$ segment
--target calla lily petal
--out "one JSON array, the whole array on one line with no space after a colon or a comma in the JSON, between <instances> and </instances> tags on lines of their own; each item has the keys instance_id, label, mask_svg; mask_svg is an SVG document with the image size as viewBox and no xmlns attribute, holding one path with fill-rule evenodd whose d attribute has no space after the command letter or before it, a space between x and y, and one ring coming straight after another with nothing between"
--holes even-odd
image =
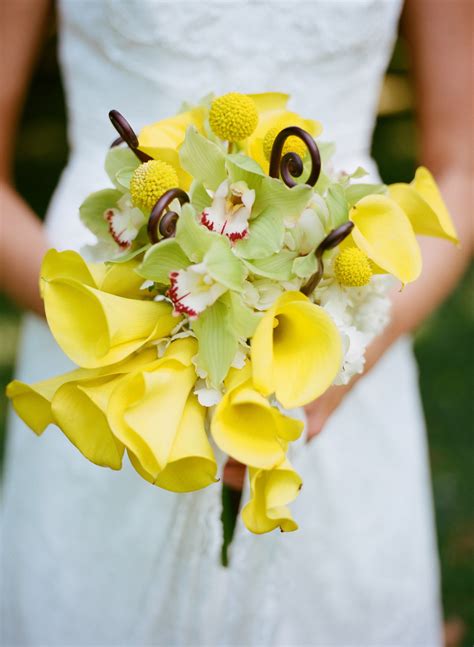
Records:
<instances>
[{"instance_id":1,"label":"calla lily petal","mask_svg":"<svg viewBox=\"0 0 474 647\"><path fill-rule=\"evenodd\" d=\"M155 158L156 149L166 149L177 150L184 140L187 128L192 125L202 132L205 115L205 109L201 105L188 111L180 113L174 116L143 127L138 136L139 142L139 149Z\"/></svg>"},{"instance_id":2,"label":"calla lily petal","mask_svg":"<svg viewBox=\"0 0 474 647\"><path fill-rule=\"evenodd\" d=\"M281 463L285 457L288 441L295 440L301 435L303 428L302 422L286 416L275 407L271 406L267 399L253 388L251 378L241 383L237 376L241 373L247 374L248 368L240 371L234 370L230 372L230 378L226 381L227 386L232 385L217 406L211 422L211 433L217 445L226 453L240 462L257 467L271 468Z\"/></svg>"},{"instance_id":3,"label":"calla lily petal","mask_svg":"<svg viewBox=\"0 0 474 647\"><path fill-rule=\"evenodd\" d=\"M254 385L265 396L275 393L277 399L286 409L305 405L321 395L333 382L340 368L342 360L342 342L337 328L327 313L320 307L311 303L305 296L298 292L287 292L280 296L260 321L251 342L251 351Z\"/></svg>"},{"instance_id":4,"label":"calla lily petal","mask_svg":"<svg viewBox=\"0 0 474 647\"><path fill-rule=\"evenodd\" d=\"M119 439L136 457L145 471L155 481L159 475L168 465L177 436L187 400L196 379L195 369L191 361L197 350L197 341L191 337L174 341L168 348L163 358L142 370L131 374L122 380L114 391L110 399L107 416L113 432Z\"/></svg>"},{"instance_id":5,"label":"calla lily petal","mask_svg":"<svg viewBox=\"0 0 474 647\"><path fill-rule=\"evenodd\" d=\"M122 362L114 365L95 369L77 369L58 376L29 385L15 379L7 386L6 395L12 401L12 405L18 415L37 435L41 435L48 425L57 422L53 415L51 408L53 398L60 388L67 384L77 384L90 382L111 376L122 375L141 366L151 363L156 360L156 348L149 348L128 358Z\"/></svg>"},{"instance_id":6,"label":"calla lily petal","mask_svg":"<svg viewBox=\"0 0 474 647\"><path fill-rule=\"evenodd\" d=\"M78 365L88 368L93 368L115 363L123 359L150 341L167 335L175 327L177 320L171 315L171 307L166 303L159 303L125 298L109 294L72 280L45 281L43 283L43 295L47 320L52 333L62 350Z\"/></svg>"},{"instance_id":7,"label":"calla lily petal","mask_svg":"<svg viewBox=\"0 0 474 647\"><path fill-rule=\"evenodd\" d=\"M189 492L204 488L216 481L217 465L212 448L207 437L204 423L207 410L201 406L194 395L190 394L186 403L166 467L154 479L143 468L138 459L132 452L128 452L132 464L142 477L161 488L175 492Z\"/></svg>"},{"instance_id":8,"label":"calla lily petal","mask_svg":"<svg viewBox=\"0 0 474 647\"><path fill-rule=\"evenodd\" d=\"M404 284L414 281L421 274L422 262L420 249L410 222L402 209L394 200L382 195L370 195L363 198L352 207L349 217L355 226L352 232L352 238L356 246L385 271L394 275Z\"/></svg>"},{"instance_id":9,"label":"calla lily petal","mask_svg":"<svg viewBox=\"0 0 474 647\"><path fill-rule=\"evenodd\" d=\"M266 470L250 468L249 472L251 488L251 498L242 511L242 519L247 529L256 534L268 533L278 527L283 532L296 531L298 527L286 505L297 497L302 485L302 481L300 477L292 467L287 459L281 465L271 470Z\"/></svg>"},{"instance_id":10,"label":"calla lily petal","mask_svg":"<svg viewBox=\"0 0 474 647\"><path fill-rule=\"evenodd\" d=\"M414 179L410 184L398 183L390 185L389 189L390 195L399 205L403 209L410 221L414 230L418 234L445 238L455 243L459 242L455 227L435 181L430 172L424 167L418 167Z\"/></svg>"},{"instance_id":11,"label":"calla lily petal","mask_svg":"<svg viewBox=\"0 0 474 647\"><path fill-rule=\"evenodd\" d=\"M59 388L53 399L51 408L54 420L68 438L81 452L84 456L97 465L109 467L117 470L121 468L124 446L113 434L110 428L105 414L108 401L112 392L121 378L111 377L84 383L68 383Z\"/></svg>"}]
</instances>

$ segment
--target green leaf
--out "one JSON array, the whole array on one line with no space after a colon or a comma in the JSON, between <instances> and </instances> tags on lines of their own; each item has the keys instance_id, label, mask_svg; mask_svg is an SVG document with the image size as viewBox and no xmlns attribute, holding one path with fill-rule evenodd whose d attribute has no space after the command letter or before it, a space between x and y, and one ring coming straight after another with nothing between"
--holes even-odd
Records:
<instances>
[{"instance_id":1,"label":"green leaf","mask_svg":"<svg viewBox=\"0 0 474 647\"><path fill-rule=\"evenodd\" d=\"M359 166L358 166L355 171L350 174L348 178L355 179L359 179L368 175L368 173L363 167Z\"/></svg>"},{"instance_id":2,"label":"green leaf","mask_svg":"<svg viewBox=\"0 0 474 647\"><path fill-rule=\"evenodd\" d=\"M220 298L210 307L205 310L192 324L192 328L199 342L198 359L198 365L207 372L211 385L217 389L227 374L238 348L238 336L230 323L229 308Z\"/></svg>"},{"instance_id":3,"label":"green leaf","mask_svg":"<svg viewBox=\"0 0 474 647\"><path fill-rule=\"evenodd\" d=\"M238 256L249 259L263 258L280 251L283 244L284 235L285 231L283 219L279 213L272 207L267 207L258 217L249 222L249 233L247 237L235 244L235 251Z\"/></svg>"},{"instance_id":4,"label":"green leaf","mask_svg":"<svg viewBox=\"0 0 474 647\"><path fill-rule=\"evenodd\" d=\"M308 278L314 274L317 270L317 260L315 255L313 252L304 256L296 258L293 262L292 271L297 277L302 278Z\"/></svg>"},{"instance_id":5,"label":"green leaf","mask_svg":"<svg viewBox=\"0 0 474 647\"><path fill-rule=\"evenodd\" d=\"M256 194L256 200L252 210L255 215L260 213L271 206L278 214L284 218L293 218L299 216L308 203L312 194L313 188L306 185L298 185L290 189L282 181L275 178L264 177Z\"/></svg>"},{"instance_id":6,"label":"green leaf","mask_svg":"<svg viewBox=\"0 0 474 647\"><path fill-rule=\"evenodd\" d=\"M230 323L238 337L241 339L247 339L252 337L261 318L261 316L243 302L241 295L233 291L229 291L220 298L227 306L230 319Z\"/></svg>"},{"instance_id":7,"label":"green leaf","mask_svg":"<svg viewBox=\"0 0 474 647\"><path fill-rule=\"evenodd\" d=\"M118 175L122 169L129 169L132 173L140 164L140 162L133 152L129 148L113 147L108 152L105 161L105 170L113 184L119 189L122 189L122 185L118 179Z\"/></svg>"},{"instance_id":8,"label":"green leaf","mask_svg":"<svg viewBox=\"0 0 474 647\"><path fill-rule=\"evenodd\" d=\"M331 217L333 227L336 228L348 220L348 204L343 187L339 184L333 183L328 188L326 197L326 201Z\"/></svg>"},{"instance_id":9,"label":"green leaf","mask_svg":"<svg viewBox=\"0 0 474 647\"><path fill-rule=\"evenodd\" d=\"M276 280L284 281L290 279L292 275L292 268L293 262L298 253L287 250L282 250L279 253L264 259L256 259L251 261L243 261L247 267L253 274Z\"/></svg>"},{"instance_id":10,"label":"green leaf","mask_svg":"<svg viewBox=\"0 0 474 647\"><path fill-rule=\"evenodd\" d=\"M250 189L258 190L262 182L262 178L266 177L266 176L258 163L244 154L239 153L227 155L226 166L230 182L233 183L243 181L247 184Z\"/></svg>"},{"instance_id":11,"label":"green leaf","mask_svg":"<svg viewBox=\"0 0 474 647\"><path fill-rule=\"evenodd\" d=\"M219 236L213 243L205 255L203 260L210 275L218 282L232 290L239 291L243 290L243 283L247 274L246 268L242 261L233 254L230 244L227 238Z\"/></svg>"},{"instance_id":12,"label":"green leaf","mask_svg":"<svg viewBox=\"0 0 474 647\"><path fill-rule=\"evenodd\" d=\"M205 208L210 206L212 203L212 199L209 195L202 183L193 182L190 190L190 197L191 203L196 210L198 214L202 212Z\"/></svg>"},{"instance_id":13,"label":"green leaf","mask_svg":"<svg viewBox=\"0 0 474 647\"><path fill-rule=\"evenodd\" d=\"M213 190L217 188L226 177L225 160L225 155L218 145L199 134L195 128L191 126L186 133L185 139L180 149L179 156L182 167L196 180L203 183L207 187Z\"/></svg>"},{"instance_id":14,"label":"green leaf","mask_svg":"<svg viewBox=\"0 0 474 647\"><path fill-rule=\"evenodd\" d=\"M81 221L87 228L99 238L104 239L110 239L108 224L104 217L104 212L109 209L116 207L117 201L124 195L121 191L114 189L106 189L90 194L82 204L79 209Z\"/></svg>"},{"instance_id":15,"label":"green leaf","mask_svg":"<svg viewBox=\"0 0 474 647\"><path fill-rule=\"evenodd\" d=\"M194 208L189 204L185 204L182 209L177 225L175 239L189 259L196 263L201 262L204 256L215 240L222 238L218 233L212 232L198 222Z\"/></svg>"},{"instance_id":16,"label":"green leaf","mask_svg":"<svg viewBox=\"0 0 474 647\"><path fill-rule=\"evenodd\" d=\"M345 197L350 207L367 195L376 194L382 194L386 192L386 185L382 184L376 184L358 183L348 186L345 190Z\"/></svg>"},{"instance_id":17,"label":"green leaf","mask_svg":"<svg viewBox=\"0 0 474 647\"><path fill-rule=\"evenodd\" d=\"M146 279L167 285L169 281L170 272L180 270L189 266L190 262L175 239L165 239L152 246L146 253L141 264L136 270L139 275Z\"/></svg>"},{"instance_id":18,"label":"green leaf","mask_svg":"<svg viewBox=\"0 0 474 647\"><path fill-rule=\"evenodd\" d=\"M132 259L146 251L150 246L150 244L145 244L137 249L131 250L117 257L106 262L109 264L118 264L127 262Z\"/></svg>"}]
</instances>

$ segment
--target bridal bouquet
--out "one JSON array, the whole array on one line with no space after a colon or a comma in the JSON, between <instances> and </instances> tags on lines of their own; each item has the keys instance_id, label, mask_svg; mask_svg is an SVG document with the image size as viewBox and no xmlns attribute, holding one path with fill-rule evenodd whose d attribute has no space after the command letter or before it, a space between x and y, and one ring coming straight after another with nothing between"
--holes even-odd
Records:
<instances>
[{"instance_id":1,"label":"bridal bouquet","mask_svg":"<svg viewBox=\"0 0 474 647\"><path fill-rule=\"evenodd\" d=\"M32 385L13 380L7 391L19 416L38 436L53 422L87 459L98 465L120 470L125 450L137 474L154 485L176 492L188 492L215 484L218 475L215 448L249 467L250 499L242 509L242 519L251 532L292 531L298 528L287 507L297 496L303 482L287 458L291 444L301 436L304 425L287 411L313 401L334 384L344 384L364 367L364 349L389 320L388 292L395 281L401 286L416 280L422 268L416 234L438 236L457 242L455 229L429 170L419 167L411 184L364 184L364 169L337 173L331 162L332 145L318 141L322 125L287 110L287 95L272 93L253 95L232 93L184 107L181 113L143 128L138 136L120 113L111 110L110 118L119 135L106 155L105 168L112 186L88 196L79 209L82 222L97 236L97 243L81 252L49 250L41 269L41 288L48 324L59 346L80 368Z\"/></svg>"}]
</instances>

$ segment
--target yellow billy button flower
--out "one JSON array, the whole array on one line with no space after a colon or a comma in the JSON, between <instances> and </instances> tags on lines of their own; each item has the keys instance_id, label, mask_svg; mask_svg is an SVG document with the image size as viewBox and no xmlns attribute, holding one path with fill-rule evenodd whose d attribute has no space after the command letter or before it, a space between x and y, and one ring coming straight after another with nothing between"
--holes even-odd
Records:
<instances>
[{"instance_id":1,"label":"yellow billy button flower","mask_svg":"<svg viewBox=\"0 0 474 647\"><path fill-rule=\"evenodd\" d=\"M156 348L150 348L119 363L109 367L97 369L78 369L31 385L15 380L8 385L7 393L17 414L37 435L41 435L49 424L56 424L73 444L93 463L115 469L120 469L124 450L122 443L112 434L105 415L108 400L112 391L124 375L156 360Z\"/></svg>"},{"instance_id":2,"label":"yellow billy button flower","mask_svg":"<svg viewBox=\"0 0 474 647\"><path fill-rule=\"evenodd\" d=\"M407 215L413 227L414 231L418 234L445 238L455 243L459 242L455 228L439 190L431 173L424 167L418 167L414 179L410 184L400 183L390 185L389 190L390 196L397 202Z\"/></svg>"},{"instance_id":3,"label":"yellow billy button flower","mask_svg":"<svg viewBox=\"0 0 474 647\"><path fill-rule=\"evenodd\" d=\"M232 142L237 142L246 139L253 133L257 126L258 120L258 115L256 106L252 98L246 95L235 92L232 92L214 99L212 102L209 114L209 124L213 132L222 139Z\"/></svg>"},{"instance_id":4,"label":"yellow billy button flower","mask_svg":"<svg viewBox=\"0 0 474 647\"><path fill-rule=\"evenodd\" d=\"M152 160L140 165L133 173L130 183L130 193L133 204L146 212L150 212L159 198L167 191L178 186L179 182L177 174L174 168L169 164L160 160Z\"/></svg>"},{"instance_id":5,"label":"yellow billy button flower","mask_svg":"<svg viewBox=\"0 0 474 647\"><path fill-rule=\"evenodd\" d=\"M282 532L288 532L297 530L298 526L294 520L287 505L297 497L302 485L302 481L300 477L292 467L287 459L282 464L271 470L265 470L253 468L249 469L251 493L251 498L242 511L242 519L247 529L254 533L260 534L269 532L279 527Z\"/></svg>"},{"instance_id":6,"label":"yellow billy button flower","mask_svg":"<svg viewBox=\"0 0 474 647\"><path fill-rule=\"evenodd\" d=\"M220 449L235 459L245 464L268 469L278 466L285 458L288 441L295 441L302 433L303 423L285 415L269 403L267 399L255 390L252 383L250 364L247 364L242 370L231 369L225 383L226 393L217 406L211 422L211 434Z\"/></svg>"},{"instance_id":7,"label":"yellow billy button flower","mask_svg":"<svg viewBox=\"0 0 474 647\"><path fill-rule=\"evenodd\" d=\"M265 314L259 323L251 341L251 354L254 386L265 396L275 393L277 399L286 409L305 405L324 393L333 382L340 368L342 360L342 344L338 329L324 309L312 303L301 292L286 292L280 296Z\"/></svg>"},{"instance_id":8,"label":"yellow billy button flower","mask_svg":"<svg viewBox=\"0 0 474 647\"><path fill-rule=\"evenodd\" d=\"M177 322L168 304L122 297L96 288L98 281L92 276L96 268L86 265L78 254L71 252L59 253L51 249L45 257L41 272L41 286L47 320L52 333L62 350L78 365L87 368L95 368L119 362L152 340L168 335Z\"/></svg>"},{"instance_id":9,"label":"yellow billy button flower","mask_svg":"<svg viewBox=\"0 0 474 647\"><path fill-rule=\"evenodd\" d=\"M420 249L410 222L401 207L392 199L386 196L377 194L364 197L354 205L350 211L349 218L355 225L351 235L342 245L342 249L355 245L384 272L392 274L404 284L414 281L421 273L422 262Z\"/></svg>"},{"instance_id":10,"label":"yellow billy button flower","mask_svg":"<svg viewBox=\"0 0 474 647\"><path fill-rule=\"evenodd\" d=\"M351 287L360 287L368 284L372 276L372 271L369 259L363 252L356 247L348 247L340 252L337 256L334 263L334 271L336 279L341 285Z\"/></svg>"},{"instance_id":11,"label":"yellow billy button flower","mask_svg":"<svg viewBox=\"0 0 474 647\"><path fill-rule=\"evenodd\" d=\"M217 467L204 427L205 411L191 392L196 380L196 375L192 359L197 351L197 341L191 337L172 342L163 357L152 364L125 377L113 392L108 405L107 417L113 433L126 446L136 470L147 480L161 487L178 492L196 490L215 482Z\"/></svg>"}]
</instances>

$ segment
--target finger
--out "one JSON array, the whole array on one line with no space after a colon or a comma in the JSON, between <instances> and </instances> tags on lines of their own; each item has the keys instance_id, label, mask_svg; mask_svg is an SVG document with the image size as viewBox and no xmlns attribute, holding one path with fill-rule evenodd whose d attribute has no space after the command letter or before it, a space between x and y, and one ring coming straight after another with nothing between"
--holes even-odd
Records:
<instances>
[{"instance_id":1,"label":"finger","mask_svg":"<svg viewBox=\"0 0 474 647\"><path fill-rule=\"evenodd\" d=\"M235 490L242 490L243 488L246 470L246 466L233 459L230 458L224 467L223 475L223 479L224 483L230 487Z\"/></svg>"}]
</instances>

